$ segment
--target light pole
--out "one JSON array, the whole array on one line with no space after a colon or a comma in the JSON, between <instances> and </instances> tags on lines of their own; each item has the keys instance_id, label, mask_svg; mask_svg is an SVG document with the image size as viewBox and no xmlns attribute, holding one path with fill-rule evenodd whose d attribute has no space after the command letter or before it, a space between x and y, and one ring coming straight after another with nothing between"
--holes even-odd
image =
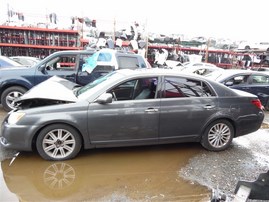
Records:
<instances>
[{"instance_id":1,"label":"light pole","mask_svg":"<svg viewBox=\"0 0 269 202\"><path fill-rule=\"evenodd\" d=\"M206 51L205 60L206 64L208 61L208 57L209 53L208 55L210 43L210 40L211 42L210 38L208 38L206 46Z\"/></svg>"}]
</instances>

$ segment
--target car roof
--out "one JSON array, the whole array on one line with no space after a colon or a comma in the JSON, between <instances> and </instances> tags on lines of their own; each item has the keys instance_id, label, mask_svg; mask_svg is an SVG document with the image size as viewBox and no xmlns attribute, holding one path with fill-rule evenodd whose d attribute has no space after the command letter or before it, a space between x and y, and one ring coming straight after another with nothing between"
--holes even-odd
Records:
<instances>
[{"instance_id":1,"label":"car roof","mask_svg":"<svg viewBox=\"0 0 269 202\"><path fill-rule=\"evenodd\" d=\"M70 54L85 53L85 54L89 53L92 54L96 52L96 50L90 49L88 50L67 50L57 51L51 54L51 55L54 54L59 54L63 53Z\"/></svg>"},{"instance_id":2,"label":"car roof","mask_svg":"<svg viewBox=\"0 0 269 202\"><path fill-rule=\"evenodd\" d=\"M170 76L182 76L190 78L195 78L205 80L209 80L207 79L206 79L202 76L199 75L186 73L172 69L156 68L141 68L139 69L133 69L135 70L128 69L116 70L119 71L121 73L126 75L127 76L131 76L135 77L140 76L161 76L165 75Z\"/></svg>"}]
</instances>

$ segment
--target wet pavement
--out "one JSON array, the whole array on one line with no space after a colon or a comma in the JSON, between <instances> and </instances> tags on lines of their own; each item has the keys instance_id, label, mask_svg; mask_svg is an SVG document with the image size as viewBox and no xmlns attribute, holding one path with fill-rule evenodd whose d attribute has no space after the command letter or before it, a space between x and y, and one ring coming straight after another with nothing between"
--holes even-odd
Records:
<instances>
[{"instance_id":1,"label":"wet pavement","mask_svg":"<svg viewBox=\"0 0 269 202\"><path fill-rule=\"evenodd\" d=\"M1 163L0 178L0 201L14 202L21 201L115 201L209 201L212 190L218 190L227 195L228 199L232 199L237 180L254 180L259 174L269 169L269 136L268 124L265 123L262 129L252 134L235 139L232 146L224 152L209 152L203 149L199 143L188 143L171 145L121 148L88 150L80 153L76 159L60 162L43 161L35 152L21 152L16 158L12 159L16 152L0 148L0 159ZM0 110L0 122L6 113ZM265 122L269 121L266 116Z\"/></svg>"}]
</instances>

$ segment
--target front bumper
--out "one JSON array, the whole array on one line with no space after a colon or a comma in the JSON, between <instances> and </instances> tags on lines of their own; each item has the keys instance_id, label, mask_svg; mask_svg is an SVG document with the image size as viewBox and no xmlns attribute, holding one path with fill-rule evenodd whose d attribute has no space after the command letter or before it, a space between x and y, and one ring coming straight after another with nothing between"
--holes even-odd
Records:
<instances>
[{"instance_id":1,"label":"front bumper","mask_svg":"<svg viewBox=\"0 0 269 202\"><path fill-rule=\"evenodd\" d=\"M36 127L35 126L31 126L17 125L13 124L11 125L6 122L6 120L2 122L1 131L0 143L4 148L13 149L19 151L31 151L32 149L32 145L33 135Z\"/></svg>"}]
</instances>

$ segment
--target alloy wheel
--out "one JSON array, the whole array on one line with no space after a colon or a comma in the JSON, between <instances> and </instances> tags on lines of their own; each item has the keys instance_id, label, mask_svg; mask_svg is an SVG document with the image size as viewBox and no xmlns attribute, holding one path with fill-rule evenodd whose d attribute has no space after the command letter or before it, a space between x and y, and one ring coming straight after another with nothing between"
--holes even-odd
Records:
<instances>
[{"instance_id":1,"label":"alloy wheel","mask_svg":"<svg viewBox=\"0 0 269 202\"><path fill-rule=\"evenodd\" d=\"M220 148L224 146L230 141L231 137L232 134L229 126L223 123L218 123L212 126L208 133L208 140L210 145L215 148Z\"/></svg>"},{"instance_id":2,"label":"alloy wheel","mask_svg":"<svg viewBox=\"0 0 269 202\"><path fill-rule=\"evenodd\" d=\"M63 129L56 129L47 133L44 138L42 142L42 147L44 151L48 156L53 158L54 159L60 159L64 158L68 156L75 150L76 146L76 141L74 135L68 131Z\"/></svg>"}]
</instances>

